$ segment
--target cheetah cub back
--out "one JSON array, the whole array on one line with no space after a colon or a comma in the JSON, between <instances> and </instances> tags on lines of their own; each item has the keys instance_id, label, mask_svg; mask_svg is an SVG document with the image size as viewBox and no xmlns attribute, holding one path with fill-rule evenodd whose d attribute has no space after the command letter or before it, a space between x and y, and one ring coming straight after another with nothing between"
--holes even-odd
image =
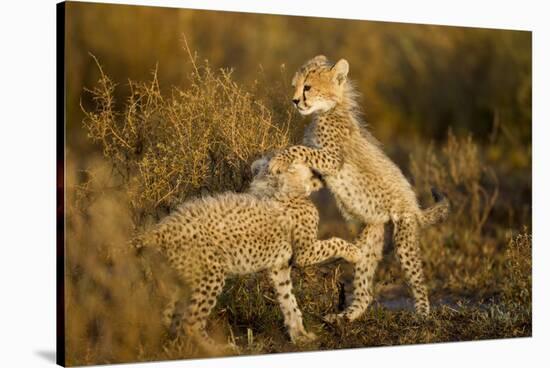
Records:
<instances>
[{"instance_id":1,"label":"cheetah cub back","mask_svg":"<svg viewBox=\"0 0 550 368\"><path fill-rule=\"evenodd\" d=\"M212 353L220 352L219 346L206 333L206 320L212 310L228 276L267 270L273 284L290 338L295 343L312 340L316 335L305 331L301 313L292 290L290 262L300 265L314 264L332 258L340 257L354 263L360 260L359 249L341 239L317 240L318 211L308 198L309 194L323 185L307 166L300 164L291 165L287 170L275 175L270 174L266 168L269 159L264 158L251 165L255 176L247 193L226 193L188 201L150 230L133 241L134 245L156 247L166 255L171 265L190 289L189 297L176 303L171 325L171 333L183 331L190 336L202 347Z\"/></svg>"},{"instance_id":2,"label":"cheetah cub back","mask_svg":"<svg viewBox=\"0 0 550 368\"><path fill-rule=\"evenodd\" d=\"M419 230L423 227L442 220L446 217L449 209L449 202L437 193L437 203L426 211L420 208L414 191L402 172L383 151L380 145L358 118L357 94L348 78L349 64L343 58L333 65L323 56L318 56L305 63L295 75L292 82L295 90L292 100L301 115L312 115L312 120L306 130L303 145L293 146L276 156L270 163L270 172L279 172L293 162L302 162L323 176L327 186L334 195L339 208L345 218L358 220L367 226L357 239L357 244L365 249L365 257L356 267L353 299L347 309L336 317L354 320L364 312L372 300L372 285L374 273L382 254L384 239L384 224L391 221L394 225L393 238L398 259L413 293L417 312L424 315L429 313L428 293L425 285L418 244Z\"/></svg>"}]
</instances>

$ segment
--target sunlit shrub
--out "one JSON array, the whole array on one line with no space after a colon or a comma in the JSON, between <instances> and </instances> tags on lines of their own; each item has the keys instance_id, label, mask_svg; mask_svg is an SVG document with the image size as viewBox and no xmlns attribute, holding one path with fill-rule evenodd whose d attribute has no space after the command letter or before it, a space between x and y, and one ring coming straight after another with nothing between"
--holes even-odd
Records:
<instances>
[{"instance_id":1,"label":"sunlit shrub","mask_svg":"<svg viewBox=\"0 0 550 368\"><path fill-rule=\"evenodd\" d=\"M84 122L90 138L101 145L104 155L113 165L120 177L123 184L127 185L130 204L137 224L146 216L155 215L155 219L190 196L227 190L243 191L250 179L249 166L252 160L269 151L285 147L290 143L291 119L290 104L286 103L287 109L275 115L257 95L246 91L232 80L231 70L222 69L215 71L210 68L207 62L198 63L196 57L190 54L194 69L189 78L190 82L187 88L173 87L168 97L161 94L155 69L150 82L129 82L130 92L122 112L118 112L114 99L115 84L103 71L98 62L100 78L96 87L87 90L93 97L95 107L86 109Z\"/></svg>"}]
</instances>

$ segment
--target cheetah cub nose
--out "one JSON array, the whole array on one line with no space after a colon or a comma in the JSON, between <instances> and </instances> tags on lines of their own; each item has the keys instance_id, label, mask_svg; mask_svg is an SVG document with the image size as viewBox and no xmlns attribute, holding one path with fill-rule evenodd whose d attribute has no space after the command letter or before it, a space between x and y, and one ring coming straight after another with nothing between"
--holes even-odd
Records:
<instances>
[{"instance_id":1,"label":"cheetah cub nose","mask_svg":"<svg viewBox=\"0 0 550 368\"><path fill-rule=\"evenodd\" d=\"M299 101L299 99L292 99L292 102L296 105L298 105Z\"/></svg>"}]
</instances>

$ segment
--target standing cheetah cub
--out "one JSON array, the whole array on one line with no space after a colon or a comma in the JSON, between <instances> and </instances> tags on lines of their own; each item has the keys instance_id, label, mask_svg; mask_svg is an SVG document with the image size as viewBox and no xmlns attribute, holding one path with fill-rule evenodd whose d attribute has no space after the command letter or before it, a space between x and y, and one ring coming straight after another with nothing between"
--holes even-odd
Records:
<instances>
[{"instance_id":1,"label":"standing cheetah cub","mask_svg":"<svg viewBox=\"0 0 550 368\"><path fill-rule=\"evenodd\" d=\"M358 107L356 100L357 95L347 77L349 65L343 58L333 65L323 56L317 56L304 64L294 77L292 83L295 88L293 102L302 115L313 115L312 123L308 126L302 145L290 147L272 159L269 168L271 172L279 172L293 162L303 162L323 176L328 187L335 196L338 206L345 218L358 220L367 226L358 238L357 245L365 249L365 257L355 270L353 300L346 310L337 316L328 316L329 321L339 318L354 320L364 312L372 300L372 285L374 273L381 256L384 242L384 224L391 221L394 226L393 238L397 255L415 299L415 308L418 313L425 315L429 313L429 301L419 254L418 234L421 227L443 220L448 215L449 203L445 198L434 192L437 203L427 210L421 210L411 186L400 170L383 151L378 143L357 117Z\"/></svg>"},{"instance_id":2,"label":"standing cheetah cub","mask_svg":"<svg viewBox=\"0 0 550 368\"><path fill-rule=\"evenodd\" d=\"M317 230L319 219L317 209L307 197L323 185L307 166L300 164L291 165L288 169L277 175L268 174L266 158L253 163L252 168L255 176L248 193L226 193L187 202L153 228L133 241L134 246L152 246L160 248L190 290L190 299L178 301L172 321L171 332L177 332L182 329L207 351L217 352L216 344L206 333L206 321L222 289L227 276L268 270L278 299L291 340L296 343L315 339L315 334L306 332L303 325L301 312L293 295L290 274L291 259L296 265L308 265L339 257L353 263L360 260L359 248L341 239L317 240Z\"/></svg>"}]
</instances>

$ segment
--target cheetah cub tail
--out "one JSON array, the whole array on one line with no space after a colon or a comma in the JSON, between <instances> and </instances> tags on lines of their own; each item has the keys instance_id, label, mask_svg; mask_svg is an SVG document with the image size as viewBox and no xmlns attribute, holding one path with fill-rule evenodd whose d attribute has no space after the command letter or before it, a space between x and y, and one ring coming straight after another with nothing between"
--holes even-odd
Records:
<instances>
[{"instance_id":1,"label":"cheetah cub tail","mask_svg":"<svg viewBox=\"0 0 550 368\"><path fill-rule=\"evenodd\" d=\"M431 190L433 198L436 203L432 206L422 211L420 216L418 218L421 226L423 227L431 225L436 224L443 221L447 218L450 211L450 203L447 197L445 196L434 187L432 187Z\"/></svg>"}]
</instances>

